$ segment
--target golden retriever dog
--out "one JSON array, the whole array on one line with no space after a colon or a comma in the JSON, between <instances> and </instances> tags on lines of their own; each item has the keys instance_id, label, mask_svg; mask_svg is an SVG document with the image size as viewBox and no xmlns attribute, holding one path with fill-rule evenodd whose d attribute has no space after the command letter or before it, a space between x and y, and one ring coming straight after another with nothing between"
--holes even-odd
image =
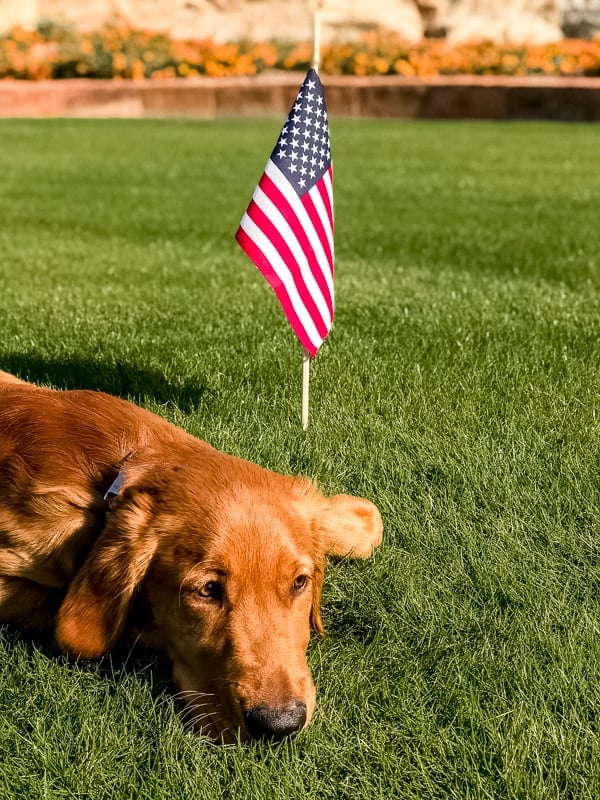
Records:
<instances>
[{"instance_id":1,"label":"golden retriever dog","mask_svg":"<svg viewBox=\"0 0 600 800\"><path fill-rule=\"evenodd\" d=\"M108 653L123 634L136 635L142 643L166 651L172 664L174 682L196 729L225 742L253 738L280 739L297 733L309 723L315 704L315 689L305 657L311 629L323 633L320 604L326 555L368 557L383 537L379 512L370 501L345 495L325 497L308 479L281 475L218 451L151 412L101 392L81 390L59 391L37 387L0 371L0 620L34 632L52 633L61 649L73 656L91 660Z\"/></svg>"}]
</instances>

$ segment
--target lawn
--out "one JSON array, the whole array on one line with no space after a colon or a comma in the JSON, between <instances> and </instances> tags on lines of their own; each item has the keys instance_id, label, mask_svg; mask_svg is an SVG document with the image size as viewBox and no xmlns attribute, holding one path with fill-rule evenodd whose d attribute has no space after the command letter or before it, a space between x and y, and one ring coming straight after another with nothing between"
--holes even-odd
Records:
<instances>
[{"instance_id":1,"label":"lawn","mask_svg":"<svg viewBox=\"0 0 600 800\"><path fill-rule=\"evenodd\" d=\"M222 449L276 470L311 475L328 491L361 494L378 503L386 526L384 545L370 561L330 564L322 602L327 635L308 648L319 695L314 724L295 741L283 744L218 747L185 732L174 707L165 663L154 654L126 650L97 665L68 662L47 643L24 638L10 628L0 632L0 798L242 798L246 800L356 798L557 798L600 798L600 510L599 506L600 382L600 127L581 125L334 121L332 129L336 201L336 326L313 366L310 429L299 427L301 351L269 287L234 242L234 233L280 128L281 119L214 123L159 121L0 121L0 367L54 387L95 387L135 400Z\"/></svg>"}]
</instances>

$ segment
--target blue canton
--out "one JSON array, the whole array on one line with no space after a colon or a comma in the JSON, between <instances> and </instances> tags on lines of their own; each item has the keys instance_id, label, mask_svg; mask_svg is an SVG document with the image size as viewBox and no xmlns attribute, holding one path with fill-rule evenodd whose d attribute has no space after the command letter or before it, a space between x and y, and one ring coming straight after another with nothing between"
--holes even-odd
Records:
<instances>
[{"instance_id":1,"label":"blue canton","mask_svg":"<svg viewBox=\"0 0 600 800\"><path fill-rule=\"evenodd\" d=\"M288 179L299 196L309 191L323 176L329 168L331 161L329 133L323 86L315 70L310 69L298 93L295 103L290 112L272 154L271 159Z\"/></svg>"}]
</instances>

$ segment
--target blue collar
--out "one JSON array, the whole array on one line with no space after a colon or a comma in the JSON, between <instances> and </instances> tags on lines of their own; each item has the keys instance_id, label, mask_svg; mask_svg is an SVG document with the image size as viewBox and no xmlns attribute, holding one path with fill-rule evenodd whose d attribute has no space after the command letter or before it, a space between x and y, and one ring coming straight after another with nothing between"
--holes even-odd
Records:
<instances>
[{"instance_id":1,"label":"blue collar","mask_svg":"<svg viewBox=\"0 0 600 800\"><path fill-rule=\"evenodd\" d=\"M124 475L121 470L106 492L104 496L104 500L108 502L117 497L124 481Z\"/></svg>"}]
</instances>

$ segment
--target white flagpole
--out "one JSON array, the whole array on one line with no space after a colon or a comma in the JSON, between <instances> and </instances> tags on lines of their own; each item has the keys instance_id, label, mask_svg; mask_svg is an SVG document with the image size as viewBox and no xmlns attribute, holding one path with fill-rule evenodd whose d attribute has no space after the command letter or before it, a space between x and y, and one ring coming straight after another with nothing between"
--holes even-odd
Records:
<instances>
[{"instance_id":1,"label":"white flagpole","mask_svg":"<svg viewBox=\"0 0 600 800\"><path fill-rule=\"evenodd\" d=\"M302 370L302 403L301 412L302 426L303 430L307 430L309 421L309 398L310 376L310 355L305 349L303 353ZM322 0L317 0L313 13L313 58L312 67L318 74L320 67L320 13Z\"/></svg>"},{"instance_id":2,"label":"white flagpole","mask_svg":"<svg viewBox=\"0 0 600 800\"><path fill-rule=\"evenodd\" d=\"M302 408L301 412L302 420L302 429L307 431L309 419L309 394L310 372L310 354L304 349L302 364Z\"/></svg>"},{"instance_id":3,"label":"white flagpole","mask_svg":"<svg viewBox=\"0 0 600 800\"><path fill-rule=\"evenodd\" d=\"M321 20L320 15L322 4L321 0L317 0L313 14L313 68L318 74L320 67L321 57L320 34L320 24Z\"/></svg>"}]
</instances>

